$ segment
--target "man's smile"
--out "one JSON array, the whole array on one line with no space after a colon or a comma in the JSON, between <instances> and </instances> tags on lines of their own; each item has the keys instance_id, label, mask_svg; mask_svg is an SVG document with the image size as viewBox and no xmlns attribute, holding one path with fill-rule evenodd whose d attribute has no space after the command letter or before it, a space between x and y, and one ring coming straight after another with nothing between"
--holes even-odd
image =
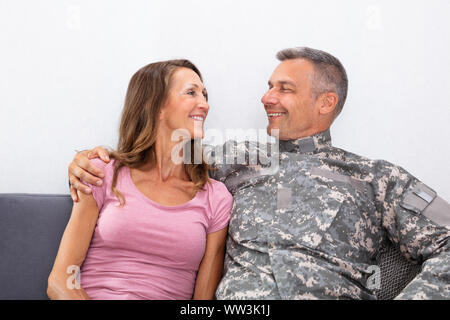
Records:
<instances>
[{"instance_id":1,"label":"man's smile","mask_svg":"<svg viewBox=\"0 0 450 320\"><path fill-rule=\"evenodd\" d=\"M283 112L267 112L268 118L270 119L274 119L279 118L285 115L287 113Z\"/></svg>"}]
</instances>

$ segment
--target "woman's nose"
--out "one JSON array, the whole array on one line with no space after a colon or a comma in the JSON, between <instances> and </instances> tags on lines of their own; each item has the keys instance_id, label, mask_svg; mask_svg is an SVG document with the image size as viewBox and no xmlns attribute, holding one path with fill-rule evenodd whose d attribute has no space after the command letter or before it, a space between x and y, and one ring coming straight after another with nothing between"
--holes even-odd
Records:
<instances>
[{"instance_id":1,"label":"woman's nose","mask_svg":"<svg viewBox=\"0 0 450 320\"><path fill-rule=\"evenodd\" d=\"M203 109L209 110L209 106L208 102L205 98L201 98L201 101L199 103L199 107Z\"/></svg>"},{"instance_id":2,"label":"woman's nose","mask_svg":"<svg viewBox=\"0 0 450 320\"><path fill-rule=\"evenodd\" d=\"M208 103L204 98L202 101L201 100L198 106L199 108L207 113L208 112L210 107Z\"/></svg>"}]
</instances>

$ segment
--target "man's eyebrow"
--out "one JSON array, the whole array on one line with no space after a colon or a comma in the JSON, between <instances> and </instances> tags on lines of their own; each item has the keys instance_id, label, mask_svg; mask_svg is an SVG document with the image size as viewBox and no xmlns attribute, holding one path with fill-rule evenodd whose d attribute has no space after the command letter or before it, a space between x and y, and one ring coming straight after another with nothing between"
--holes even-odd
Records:
<instances>
[{"instance_id":1,"label":"man's eyebrow","mask_svg":"<svg viewBox=\"0 0 450 320\"><path fill-rule=\"evenodd\" d=\"M277 81L275 82L279 85L289 85L295 87L296 87L295 83L291 81L285 80L279 80L281 81ZM268 85L270 86L273 85L271 81L268 81Z\"/></svg>"},{"instance_id":2,"label":"man's eyebrow","mask_svg":"<svg viewBox=\"0 0 450 320\"><path fill-rule=\"evenodd\" d=\"M281 85L290 85L295 87L296 86L294 82L286 80L282 81L278 81L278 83Z\"/></svg>"}]
</instances>

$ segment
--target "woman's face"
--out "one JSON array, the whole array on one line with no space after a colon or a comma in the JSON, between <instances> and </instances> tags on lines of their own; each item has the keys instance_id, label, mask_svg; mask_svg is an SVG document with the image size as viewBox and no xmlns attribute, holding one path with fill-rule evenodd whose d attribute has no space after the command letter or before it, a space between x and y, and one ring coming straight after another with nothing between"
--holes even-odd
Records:
<instances>
[{"instance_id":1,"label":"woman's face","mask_svg":"<svg viewBox=\"0 0 450 320\"><path fill-rule=\"evenodd\" d=\"M173 132L178 129L183 129L190 134L191 139L204 138L204 132L203 125L209 110L206 90L199 76L193 70L186 68L179 68L174 72L170 85L168 97L165 104L162 109L160 116L160 129L164 130L168 134L172 135Z\"/></svg>"}]
</instances>

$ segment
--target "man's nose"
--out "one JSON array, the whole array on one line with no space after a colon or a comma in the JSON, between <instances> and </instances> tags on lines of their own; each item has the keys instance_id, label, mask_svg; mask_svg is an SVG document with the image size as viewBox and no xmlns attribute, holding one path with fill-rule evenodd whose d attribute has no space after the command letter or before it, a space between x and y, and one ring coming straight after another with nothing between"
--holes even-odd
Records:
<instances>
[{"instance_id":1,"label":"man's nose","mask_svg":"<svg viewBox=\"0 0 450 320\"><path fill-rule=\"evenodd\" d=\"M261 99L261 102L265 105L272 105L277 104L278 100L276 96L272 90L273 89L269 89L263 96Z\"/></svg>"}]
</instances>

